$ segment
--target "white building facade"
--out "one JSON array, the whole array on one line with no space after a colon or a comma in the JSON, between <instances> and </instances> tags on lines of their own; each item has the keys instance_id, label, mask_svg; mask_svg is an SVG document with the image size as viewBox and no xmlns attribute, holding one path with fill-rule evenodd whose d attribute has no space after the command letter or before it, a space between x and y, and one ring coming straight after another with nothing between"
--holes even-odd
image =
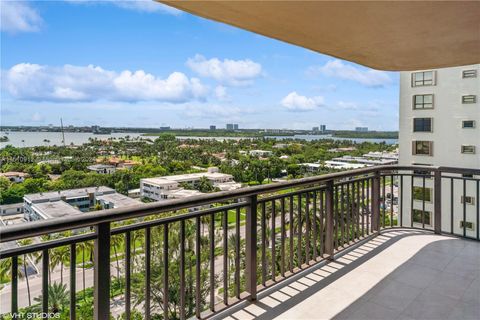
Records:
<instances>
[{"instance_id":1,"label":"white building facade","mask_svg":"<svg viewBox=\"0 0 480 320\"><path fill-rule=\"evenodd\" d=\"M400 113L399 136L399 165L407 165L439 166L480 169L480 105L478 100L480 93L480 64L457 67L409 72L401 72L400 77ZM444 179L442 181L442 208L453 208L453 228L455 233L461 233L464 223L468 224L467 233L476 233L476 212L478 204L478 194L476 181L466 181L464 198L463 181L459 179ZM405 216L411 220L403 223L420 224L423 213L426 226L434 227L434 200L433 179L426 177L425 184L422 177L415 178L412 185L411 178L405 177L402 198ZM451 222L451 215L445 214L442 217L442 226L449 226ZM465 201L466 218L463 222L464 199Z\"/></svg>"}]
</instances>

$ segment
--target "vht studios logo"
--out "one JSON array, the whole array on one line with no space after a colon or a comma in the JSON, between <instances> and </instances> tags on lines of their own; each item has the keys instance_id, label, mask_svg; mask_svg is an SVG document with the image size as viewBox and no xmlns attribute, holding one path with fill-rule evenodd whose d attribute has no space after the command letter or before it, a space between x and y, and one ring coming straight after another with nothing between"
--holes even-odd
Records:
<instances>
[{"instance_id":1,"label":"vht studios logo","mask_svg":"<svg viewBox=\"0 0 480 320\"><path fill-rule=\"evenodd\" d=\"M43 313L25 312L18 312L12 314L12 318L15 319L59 319L60 317L60 313L47 313L41 312Z\"/></svg>"}]
</instances>

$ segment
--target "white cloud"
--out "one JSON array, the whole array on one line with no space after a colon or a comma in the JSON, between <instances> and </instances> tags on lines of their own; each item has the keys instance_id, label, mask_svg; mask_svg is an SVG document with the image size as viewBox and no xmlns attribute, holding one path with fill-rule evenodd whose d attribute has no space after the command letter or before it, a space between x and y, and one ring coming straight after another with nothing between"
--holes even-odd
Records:
<instances>
[{"instance_id":1,"label":"white cloud","mask_svg":"<svg viewBox=\"0 0 480 320\"><path fill-rule=\"evenodd\" d=\"M221 83L233 86L241 86L253 84L253 80L261 76L262 72L262 66L258 63L252 61L248 59L242 60L235 60L225 59L222 61L216 57L208 60L203 56L198 54L193 58L189 58L186 63L188 67L200 76L212 78Z\"/></svg>"},{"instance_id":2,"label":"white cloud","mask_svg":"<svg viewBox=\"0 0 480 320\"><path fill-rule=\"evenodd\" d=\"M354 81L368 87L382 87L392 83L392 80L387 72L370 69L361 68L345 63L340 60L332 60L321 66L314 66L309 68L308 73L313 74L322 74L328 76L346 80Z\"/></svg>"},{"instance_id":3,"label":"white cloud","mask_svg":"<svg viewBox=\"0 0 480 320\"><path fill-rule=\"evenodd\" d=\"M324 98L320 96L311 97L311 98L304 96L300 95L295 91L290 93L282 99L281 104L282 106L291 111L310 111L324 105Z\"/></svg>"},{"instance_id":4,"label":"white cloud","mask_svg":"<svg viewBox=\"0 0 480 320\"><path fill-rule=\"evenodd\" d=\"M181 72L174 72L164 79L159 78L142 70L132 71L126 70L119 73L103 69L97 66L81 66L65 65L61 67L57 67L25 63L20 63L7 70L2 72L2 87L9 92L12 97L20 100L64 102L74 102L103 100L133 102L142 101L156 101L176 103L181 103L193 100L204 100L209 90L196 78L189 78Z\"/></svg>"},{"instance_id":5,"label":"white cloud","mask_svg":"<svg viewBox=\"0 0 480 320\"><path fill-rule=\"evenodd\" d=\"M226 102L231 100L230 96L228 95L227 88L224 86L220 85L216 87L214 91L215 97L220 101Z\"/></svg>"},{"instance_id":6,"label":"white cloud","mask_svg":"<svg viewBox=\"0 0 480 320\"><path fill-rule=\"evenodd\" d=\"M44 120L44 118L40 113L36 112L32 115L31 120L33 122L43 122Z\"/></svg>"},{"instance_id":7,"label":"white cloud","mask_svg":"<svg viewBox=\"0 0 480 320\"><path fill-rule=\"evenodd\" d=\"M1 8L0 13L0 27L1 31L12 33L27 32L34 32L39 31L40 27L42 23L42 19L35 9L27 2L19 1L1 1L0 4Z\"/></svg>"}]
</instances>

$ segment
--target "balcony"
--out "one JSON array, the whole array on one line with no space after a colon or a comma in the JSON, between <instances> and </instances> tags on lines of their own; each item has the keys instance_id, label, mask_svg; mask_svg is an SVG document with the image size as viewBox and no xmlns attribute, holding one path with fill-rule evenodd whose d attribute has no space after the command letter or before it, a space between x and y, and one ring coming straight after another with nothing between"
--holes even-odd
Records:
<instances>
[{"instance_id":1,"label":"balcony","mask_svg":"<svg viewBox=\"0 0 480 320\"><path fill-rule=\"evenodd\" d=\"M64 318L108 319L109 315L116 317L153 319L218 318L246 319L303 318L314 319L343 318L368 319L403 318L478 318L480 269L479 204L480 170L434 167L379 166L175 200L9 226L1 228L1 247L2 278L9 280L1 292L0 314L33 312L58 313ZM52 295L46 294L55 283L65 284L66 297L60 304L52 302ZM26 264L33 265L38 272L25 277ZM32 239L31 245L17 246L25 239ZM49 233L52 240L38 241ZM190 208L203 208L195 212Z\"/></svg>"}]
</instances>

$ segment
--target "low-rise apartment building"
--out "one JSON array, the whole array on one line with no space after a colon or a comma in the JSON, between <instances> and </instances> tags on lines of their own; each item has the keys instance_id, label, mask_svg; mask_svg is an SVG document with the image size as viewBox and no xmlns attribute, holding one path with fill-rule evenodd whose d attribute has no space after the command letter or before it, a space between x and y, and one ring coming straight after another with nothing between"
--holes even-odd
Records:
<instances>
[{"instance_id":1,"label":"low-rise apartment building","mask_svg":"<svg viewBox=\"0 0 480 320\"><path fill-rule=\"evenodd\" d=\"M31 221L60 217L68 215L77 214L90 211L94 209L96 204L100 204L102 209L116 208L140 204L141 202L117 193L115 190L104 186L95 187L72 189L59 191L29 194L24 196L24 216L26 220Z\"/></svg>"},{"instance_id":2,"label":"low-rise apartment building","mask_svg":"<svg viewBox=\"0 0 480 320\"><path fill-rule=\"evenodd\" d=\"M202 194L199 191L182 188L182 184L186 184L193 188L197 187L201 179L204 178L208 179L214 187L222 191L234 190L240 188L241 184L234 181L232 175L218 172L218 169L214 168L210 168L207 172L187 174L167 176L141 179L140 184L140 196L146 198L156 201L189 197L195 195Z\"/></svg>"}]
</instances>

